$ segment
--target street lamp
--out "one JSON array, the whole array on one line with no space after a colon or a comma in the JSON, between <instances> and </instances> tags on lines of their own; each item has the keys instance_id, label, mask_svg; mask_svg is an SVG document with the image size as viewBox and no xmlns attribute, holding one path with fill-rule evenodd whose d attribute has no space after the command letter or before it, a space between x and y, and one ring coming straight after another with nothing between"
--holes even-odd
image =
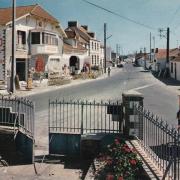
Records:
<instances>
[{"instance_id":1,"label":"street lamp","mask_svg":"<svg viewBox=\"0 0 180 180\"><path fill-rule=\"evenodd\" d=\"M15 27L16 11L16 0L12 0L12 49L11 64L11 72L10 87L10 92L13 93L14 93L14 78L15 80L14 72L15 56L16 43L14 42L16 42Z\"/></svg>"}]
</instances>

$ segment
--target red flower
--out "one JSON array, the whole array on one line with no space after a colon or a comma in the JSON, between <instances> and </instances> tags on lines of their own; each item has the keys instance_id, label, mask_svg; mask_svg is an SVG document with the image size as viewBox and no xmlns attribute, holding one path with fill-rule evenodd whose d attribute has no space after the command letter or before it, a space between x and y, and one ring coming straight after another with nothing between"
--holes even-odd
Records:
<instances>
[{"instance_id":1,"label":"red flower","mask_svg":"<svg viewBox=\"0 0 180 180\"><path fill-rule=\"evenodd\" d=\"M136 165L137 161L136 163L136 160L132 159L129 161L131 165Z\"/></svg>"},{"instance_id":2,"label":"red flower","mask_svg":"<svg viewBox=\"0 0 180 180\"><path fill-rule=\"evenodd\" d=\"M118 139L115 139L114 141L116 145L119 145L120 143Z\"/></svg>"},{"instance_id":3,"label":"red flower","mask_svg":"<svg viewBox=\"0 0 180 180\"><path fill-rule=\"evenodd\" d=\"M123 180L123 178L124 177L120 176L119 175L118 180Z\"/></svg>"},{"instance_id":4,"label":"red flower","mask_svg":"<svg viewBox=\"0 0 180 180\"><path fill-rule=\"evenodd\" d=\"M112 164L112 160L108 159L110 160L107 160L107 165L111 165Z\"/></svg>"},{"instance_id":5,"label":"red flower","mask_svg":"<svg viewBox=\"0 0 180 180\"><path fill-rule=\"evenodd\" d=\"M114 175L109 174L106 176L106 180L114 180Z\"/></svg>"}]
</instances>

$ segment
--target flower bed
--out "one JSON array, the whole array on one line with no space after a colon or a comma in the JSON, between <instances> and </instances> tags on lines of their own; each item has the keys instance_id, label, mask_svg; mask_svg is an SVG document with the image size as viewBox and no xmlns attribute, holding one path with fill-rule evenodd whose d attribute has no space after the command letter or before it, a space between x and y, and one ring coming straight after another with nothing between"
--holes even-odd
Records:
<instances>
[{"instance_id":1,"label":"flower bed","mask_svg":"<svg viewBox=\"0 0 180 180\"><path fill-rule=\"evenodd\" d=\"M138 172L142 167L142 162L138 157L134 149L129 148L125 142L124 140L119 140L121 139L116 138L113 143L107 146L107 147L102 154L101 153L97 159L97 160L99 164L99 168L96 170L95 179L102 180L130 180L134 179Z\"/></svg>"}]
</instances>

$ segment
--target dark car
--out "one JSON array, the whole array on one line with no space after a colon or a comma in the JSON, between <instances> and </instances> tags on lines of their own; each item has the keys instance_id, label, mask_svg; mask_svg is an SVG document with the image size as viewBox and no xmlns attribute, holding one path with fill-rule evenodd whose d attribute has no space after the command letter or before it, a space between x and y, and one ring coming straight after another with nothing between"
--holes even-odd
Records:
<instances>
[{"instance_id":1,"label":"dark car","mask_svg":"<svg viewBox=\"0 0 180 180\"><path fill-rule=\"evenodd\" d=\"M117 67L122 68L123 66L123 64L118 64Z\"/></svg>"}]
</instances>

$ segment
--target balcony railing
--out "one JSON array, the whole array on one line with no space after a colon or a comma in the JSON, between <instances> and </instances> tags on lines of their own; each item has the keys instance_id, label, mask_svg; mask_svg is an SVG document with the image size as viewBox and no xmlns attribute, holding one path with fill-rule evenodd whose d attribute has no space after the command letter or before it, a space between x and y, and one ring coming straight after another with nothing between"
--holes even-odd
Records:
<instances>
[{"instance_id":1,"label":"balcony railing","mask_svg":"<svg viewBox=\"0 0 180 180\"><path fill-rule=\"evenodd\" d=\"M27 45L25 44L16 44L16 50L22 50L27 51Z\"/></svg>"},{"instance_id":2,"label":"balcony railing","mask_svg":"<svg viewBox=\"0 0 180 180\"><path fill-rule=\"evenodd\" d=\"M59 52L58 46L50 45L46 45L42 44L44 45L38 44L32 44L31 47L31 53L32 55L41 54L58 54Z\"/></svg>"}]
</instances>

